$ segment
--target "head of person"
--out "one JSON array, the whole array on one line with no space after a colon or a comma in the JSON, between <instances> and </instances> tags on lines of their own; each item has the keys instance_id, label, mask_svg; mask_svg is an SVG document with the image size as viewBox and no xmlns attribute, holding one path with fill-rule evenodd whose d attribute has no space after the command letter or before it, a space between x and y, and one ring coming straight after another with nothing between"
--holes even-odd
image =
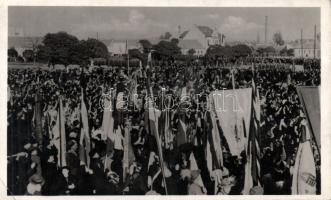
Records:
<instances>
[{"instance_id":1,"label":"head of person","mask_svg":"<svg viewBox=\"0 0 331 200\"><path fill-rule=\"evenodd\" d=\"M66 178L70 177L69 176L69 172L70 172L68 167L63 167L61 171L62 175Z\"/></svg>"}]
</instances>

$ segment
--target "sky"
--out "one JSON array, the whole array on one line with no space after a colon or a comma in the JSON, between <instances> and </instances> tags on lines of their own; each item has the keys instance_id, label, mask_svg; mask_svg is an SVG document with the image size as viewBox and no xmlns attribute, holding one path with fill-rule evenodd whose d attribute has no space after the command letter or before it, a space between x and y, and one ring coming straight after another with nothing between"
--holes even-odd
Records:
<instances>
[{"instance_id":1,"label":"sky","mask_svg":"<svg viewBox=\"0 0 331 200\"><path fill-rule=\"evenodd\" d=\"M50 32L65 31L76 36L80 39L85 39L89 37L104 39L137 39L158 37L167 31L176 34L178 33L178 26L180 26L182 32L190 29L195 25L205 25L217 30L221 33L225 34L227 41L255 41L259 32L261 42L264 41L264 30L265 16L268 16L268 37L270 41L274 32L281 32L284 40L289 41L300 38L300 30L303 29L303 38L313 38L315 23L317 27L317 32L320 32L320 8L261 8L234 7L230 8L222 7L201 7L197 8L181 7L162 8L158 7L63 7L19 7L15 6L8 9L8 21L9 33L13 30L18 30L26 36L42 36Z\"/></svg>"}]
</instances>

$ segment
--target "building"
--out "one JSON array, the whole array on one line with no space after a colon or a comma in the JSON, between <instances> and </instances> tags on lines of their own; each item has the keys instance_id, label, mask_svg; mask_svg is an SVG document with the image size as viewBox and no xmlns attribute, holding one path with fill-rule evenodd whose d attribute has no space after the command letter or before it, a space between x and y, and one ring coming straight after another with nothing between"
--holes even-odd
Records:
<instances>
[{"instance_id":1,"label":"building","mask_svg":"<svg viewBox=\"0 0 331 200\"><path fill-rule=\"evenodd\" d=\"M190 50L193 49L195 53L193 54L197 56L201 56L205 55L206 51L206 50L199 41L195 40L180 40L178 44L178 45L181 49L182 54L184 55L188 55Z\"/></svg>"},{"instance_id":2,"label":"building","mask_svg":"<svg viewBox=\"0 0 331 200\"><path fill-rule=\"evenodd\" d=\"M18 53L19 56L23 57L23 52L26 50L33 50L33 48L37 46L42 44L43 38L41 37L24 37L18 36L20 37L13 36L9 36L8 39L8 49L11 48L15 48L15 49Z\"/></svg>"},{"instance_id":3,"label":"building","mask_svg":"<svg viewBox=\"0 0 331 200\"><path fill-rule=\"evenodd\" d=\"M121 56L126 54L127 52L127 48L128 50L133 49L142 49L142 45L140 44L139 40L102 40L102 42L106 45L110 55L115 56Z\"/></svg>"},{"instance_id":4,"label":"building","mask_svg":"<svg viewBox=\"0 0 331 200\"><path fill-rule=\"evenodd\" d=\"M202 44L203 48L208 49L209 46L216 45L221 45L223 46L225 42L225 37L224 35L220 33L215 29L214 30L207 26L202 26L194 25L193 27L188 30L185 31L180 34L179 39L184 40L196 40Z\"/></svg>"},{"instance_id":5,"label":"building","mask_svg":"<svg viewBox=\"0 0 331 200\"><path fill-rule=\"evenodd\" d=\"M286 47L289 49L293 49L294 57L297 58L314 58L314 54L315 54L315 58L320 58L321 55L320 50L320 44L319 40L316 40L315 48L314 45L314 40L312 39L304 39L302 42L302 46L300 40L297 40L291 43Z\"/></svg>"},{"instance_id":6,"label":"building","mask_svg":"<svg viewBox=\"0 0 331 200\"><path fill-rule=\"evenodd\" d=\"M196 53L194 54L200 56L205 54L208 48L213 45L220 45L224 46L225 42L225 37L224 35L220 33L215 29L214 30L208 26L194 25L194 26L187 30L183 32L180 32L178 36L179 40L179 47L182 48L182 52L184 55L187 54L190 49L194 49Z\"/></svg>"}]
</instances>

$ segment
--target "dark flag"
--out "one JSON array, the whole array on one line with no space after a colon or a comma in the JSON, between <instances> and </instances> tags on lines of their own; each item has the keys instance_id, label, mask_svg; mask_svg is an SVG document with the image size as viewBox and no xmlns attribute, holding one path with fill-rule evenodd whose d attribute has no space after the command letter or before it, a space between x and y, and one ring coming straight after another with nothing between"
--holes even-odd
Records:
<instances>
[{"instance_id":1,"label":"dark flag","mask_svg":"<svg viewBox=\"0 0 331 200\"><path fill-rule=\"evenodd\" d=\"M42 127L42 112L41 103L42 99L38 91L37 94L35 96L35 108L34 113L35 127L36 133L35 131L37 141L39 145L42 145L43 138Z\"/></svg>"}]
</instances>

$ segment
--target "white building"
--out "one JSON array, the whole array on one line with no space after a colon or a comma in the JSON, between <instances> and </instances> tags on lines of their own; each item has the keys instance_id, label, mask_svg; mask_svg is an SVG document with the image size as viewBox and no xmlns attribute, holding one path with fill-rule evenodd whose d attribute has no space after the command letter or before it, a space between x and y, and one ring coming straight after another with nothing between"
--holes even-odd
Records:
<instances>
[{"instance_id":1,"label":"white building","mask_svg":"<svg viewBox=\"0 0 331 200\"><path fill-rule=\"evenodd\" d=\"M296 40L292 42L290 42L286 45L287 49L293 49L294 57L297 58L302 58L300 57L307 58L314 58L314 50L315 52L315 58L320 58L321 54L320 42L317 38L316 43L314 48L314 39L303 39L302 42L302 46L301 44L301 40Z\"/></svg>"},{"instance_id":2,"label":"white building","mask_svg":"<svg viewBox=\"0 0 331 200\"><path fill-rule=\"evenodd\" d=\"M214 45L221 45L223 46L225 42L225 37L224 35L220 33L215 29L214 30L207 26L202 26L194 25L193 27L188 30L184 31L181 35L180 33L179 39L186 40L195 40L199 41L203 48L208 49L209 46Z\"/></svg>"},{"instance_id":3,"label":"white building","mask_svg":"<svg viewBox=\"0 0 331 200\"><path fill-rule=\"evenodd\" d=\"M187 30L179 34L179 42L178 46L182 49L182 53L187 56L189 49L194 49L195 51L195 55L201 56L205 54L208 48L213 45L220 45L224 46L225 42L225 36L217 31L215 28L213 31L213 29L207 26L194 25L194 26Z\"/></svg>"},{"instance_id":4,"label":"white building","mask_svg":"<svg viewBox=\"0 0 331 200\"><path fill-rule=\"evenodd\" d=\"M127 48L128 50L133 49L141 49L142 47L138 40L102 40L102 42L106 45L108 50L111 55L115 56L119 56L124 55L127 53Z\"/></svg>"},{"instance_id":5,"label":"white building","mask_svg":"<svg viewBox=\"0 0 331 200\"><path fill-rule=\"evenodd\" d=\"M9 36L8 39L8 49L11 48L15 48L16 52L17 50L18 55L23 57L23 52L26 50L33 50L34 45L35 47L42 44L43 38L41 37L33 37Z\"/></svg>"},{"instance_id":6,"label":"white building","mask_svg":"<svg viewBox=\"0 0 331 200\"><path fill-rule=\"evenodd\" d=\"M198 56L202 56L205 55L206 51L206 50L199 41L195 40L180 40L178 44L178 45L181 49L182 54L184 55L188 55L190 50L193 49L194 49L194 55Z\"/></svg>"}]
</instances>

